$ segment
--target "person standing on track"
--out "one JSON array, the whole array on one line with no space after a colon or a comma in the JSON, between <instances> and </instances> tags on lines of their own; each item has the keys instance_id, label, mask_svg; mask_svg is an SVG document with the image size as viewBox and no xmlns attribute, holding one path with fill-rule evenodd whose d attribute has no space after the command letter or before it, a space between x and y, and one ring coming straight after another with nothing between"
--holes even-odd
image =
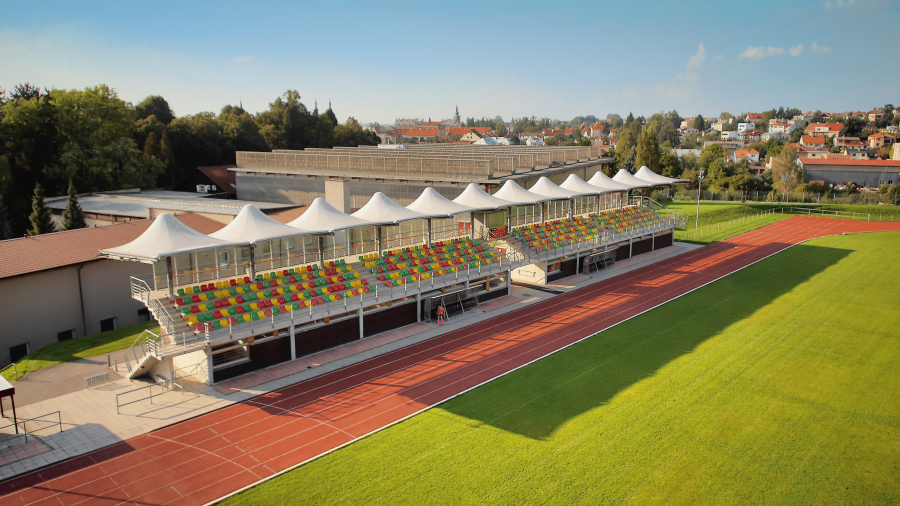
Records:
<instances>
[{"instance_id":1,"label":"person standing on track","mask_svg":"<svg viewBox=\"0 0 900 506\"><path fill-rule=\"evenodd\" d=\"M438 306L437 311L437 325L442 325L444 324L446 319L446 315L445 310L443 306Z\"/></svg>"}]
</instances>

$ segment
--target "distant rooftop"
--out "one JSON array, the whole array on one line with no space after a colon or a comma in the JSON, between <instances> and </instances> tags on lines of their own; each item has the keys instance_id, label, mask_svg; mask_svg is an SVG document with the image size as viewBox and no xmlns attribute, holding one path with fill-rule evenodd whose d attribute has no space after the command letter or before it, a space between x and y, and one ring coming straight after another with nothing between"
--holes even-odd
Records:
<instances>
[{"instance_id":1,"label":"distant rooftop","mask_svg":"<svg viewBox=\"0 0 900 506\"><path fill-rule=\"evenodd\" d=\"M89 213L136 218L149 218L151 209L182 213L193 212L236 216L244 205L252 204L265 213L297 207L297 205L210 198L198 193L163 190L126 190L114 192L82 194L78 197L80 205L85 212ZM65 209L67 201L65 196L45 199L52 210L61 211Z\"/></svg>"}]
</instances>

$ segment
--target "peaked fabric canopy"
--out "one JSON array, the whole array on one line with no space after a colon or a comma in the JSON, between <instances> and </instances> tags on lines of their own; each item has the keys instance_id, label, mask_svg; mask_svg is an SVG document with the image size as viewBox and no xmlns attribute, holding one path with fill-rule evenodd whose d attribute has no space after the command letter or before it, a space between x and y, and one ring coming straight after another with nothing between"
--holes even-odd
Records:
<instances>
[{"instance_id":1,"label":"peaked fabric canopy","mask_svg":"<svg viewBox=\"0 0 900 506\"><path fill-rule=\"evenodd\" d=\"M614 192L623 191L627 191L631 189L630 185L623 184L612 179L607 176L602 172L598 170L588 181L589 184Z\"/></svg>"},{"instance_id":2,"label":"peaked fabric canopy","mask_svg":"<svg viewBox=\"0 0 900 506\"><path fill-rule=\"evenodd\" d=\"M169 213L163 213L158 215L146 231L134 240L124 245L113 248L99 250L100 254L123 259L137 260L144 262L155 262L163 258L178 254L231 246L245 246L249 244L247 240L239 241L227 241L213 238L196 231L179 221Z\"/></svg>"},{"instance_id":3,"label":"peaked fabric canopy","mask_svg":"<svg viewBox=\"0 0 900 506\"><path fill-rule=\"evenodd\" d=\"M562 188L554 183L544 176L541 176L537 182L532 187L530 191L549 196L553 199L566 199L585 194Z\"/></svg>"},{"instance_id":4,"label":"peaked fabric canopy","mask_svg":"<svg viewBox=\"0 0 900 506\"><path fill-rule=\"evenodd\" d=\"M412 203L405 208L430 215L450 217L454 215L471 211L469 207L459 204L448 199L431 187L426 187L420 196Z\"/></svg>"},{"instance_id":5,"label":"peaked fabric canopy","mask_svg":"<svg viewBox=\"0 0 900 506\"><path fill-rule=\"evenodd\" d=\"M426 214L403 207L393 201L381 192L375 192L368 202L351 216L369 221L375 223L386 223L395 224L404 221L434 217L445 216L442 214Z\"/></svg>"},{"instance_id":6,"label":"peaked fabric canopy","mask_svg":"<svg viewBox=\"0 0 900 506\"><path fill-rule=\"evenodd\" d=\"M471 211L498 209L512 206L517 204L515 202L511 202L491 195L484 191L481 187L474 183L470 183L467 187L457 198L453 199L453 202L469 207Z\"/></svg>"},{"instance_id":7,"label":"peaked fabric canopy","mask_svg":"<svg viewBox=\"0 0 900 506\"><path fill-rule=\"evenodd\" d=\"M634 177L631 173L624 169L620 169L617 174L613 178L613 180L620 183L628 185L632 188L649 188L654 185L644 180L638 179Z\"/></svg>"},{"instance_id":8,"label":"peaked fabric canopy","mask_svg":"<svg viewBox=\"0 0 900 506\"><path fill-rule=\"evenodd\" d=\"M244 206L233 221L218 231L209 235L209 237L226 241L248 242L252 244L262 241L278 238L312 234L323 234L329 232L325 230L302 230L298 228L280 223L266 215L253 205L248 204Z\"/></svg>"},{"instance_id":9,"label":"peaked fabric canopy","mask_svg":"<svg viewBox=\"0 0 900 506\"><path fill-rule=\"evenodd\" d=\"M564 182L559 186L564 189L578 192L582 194L598 194L616 191L611 189L599 187L586 182L576 175L571 173Z\"/></svg>"},{"instance_id":10,"label":"peaked fabric canopy","mask_svg":"<svg viewBox=\"0 0 900 506\"><path fill-rule=\"evenodd\" d=\"M646 166L642 166L635 175L635 177L652 183L656 185L671 185L677 183L689 183L691 180L683 179L679 179L671 178L657 174L652 171Z\"/></svg>"},{"instance_id":11,"label":"peaked fabric canopy","mask_svg":"<svg viewBox=\"0 0 900 506\"><path fill-rule=\"evenodd\" d=\"M549 196L543 195L527 190L523 188L512 180L507 180L498 191L493 194L495 197L522 205L535 204L543 201L552 200L553 198Z\"/></svg>"},{"instance_id":12,"label":"peaked fabric canopy","mask_svg":"<svg viewBox=\"0 0 900 506\"><path fill-rule=\"evenodd\" d=\"M314 200L303 214L294 220L288 223L288 225L303 230L326 230L330 232L352 228L366 226L370 226L380 224L370 222L341 212L329 203L323 198L319 197Z\"/></svg>"}]
</instances>

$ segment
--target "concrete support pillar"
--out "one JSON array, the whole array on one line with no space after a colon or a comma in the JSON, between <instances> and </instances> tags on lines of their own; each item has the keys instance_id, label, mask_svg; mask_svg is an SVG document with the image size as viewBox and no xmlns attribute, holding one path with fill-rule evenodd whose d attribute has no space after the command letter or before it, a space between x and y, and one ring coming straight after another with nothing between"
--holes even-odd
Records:
<instances>
[{"instance_id":1,"label":"concrete support pillar","mask_svg":"<svg viewBox=\"0 0 900 506\"><path fill-rule=\"evenodd\" d=\"M317 239L317 257L319 265L322 266L324 265L324 237L320 236Z\"/></svg>"},{"instance_id":2,"label":"concrete support pillar","mask_svg":"<svg viewBox=\"0 0 900 506\"><path fill-rule=\"evenodd\" d=\"M629 258L632 258L633 242L633 237L629 238Z\"/></svg>"},{"instance_id":3,"label":"concrete support pillar","mask_svg":"<svg viewBox=\"0 0 900 506\"><path fill-rule=\"evenodd\" d=\"M471 212L473 213L470 213L470 239L475 239L475 212Z\"/></svg>"},{"instance_id":4,"label":"concrete support pillar","mask_svg":"<svg viewBox=\"0 0 900 506\"><path fill-rule=\"evenodd\" d=\"M422 314L421 308L422 310L421 301L421 293L417 293L416 296L416 304L417 322L421 322L421 312Z\"/></svg>"},{"instance_id":5,"label":"concrete support pillar","mask_svg":"<svg viewBox=\"0 0 900 506\"><path fill-rule=\"evenodd\" d=\"M651 232L651 251L655 251L655 232Z\"/></svg>"},{"instance_id":6,"label":"concrete support pillar","mask_svg":"<svg viewBox=\"0 0 900 506\"><path fill-rule=\"evenodd\" d=\"M166 257L166 265L167 287L167 295L172 298L173 295L174 277L173 272L172 257Z\"/></svg>"},{"instance_id":7,"label":"concrete support pillar","mask_svg":"<svg viewBox=\"0 0 900 506\"><path fill-rule=\"evenodd\" d=\"M380 258L382 254L382 227L376 226L375 229L375 239L377 248L377 252Z\"/></svg>"},{"instance_id":8,"label":"concrete support pillar","mask_svg":"<svg viewBox=\"0 0 900 506\"><path fill-rule=\"evenodd\" d=\"M290 346L291 360L296 360L297 356L296 355L295 330L293 320L292 320L289 331Z\"/></svg>"},{"instance_id":9,"label":"concrete support pillar","mask_svg":"<svg viewBox=\"0 0 900 506\"><path fill-rule=\"evenodd\" d=\"M432 218L428 218L427 221L427 238L426 243L430 245L431 242L433 242L433 229Z\"/></svg>"},{"instance_id":10,"label":"concrete support pillar","mask_svg":"<svg viewBox=\"0 0 900 506\"><path fill-rule=\"evenodd\" d=\"M514 207L510 207L507 211L507 218L506 222L507 234L509 234L511 230L512 226L512 221L511 216L513 208Z\"/></svg>"},{"instance_id":11,"label":"concrete support pillar","mask_svg":"<svg viewBox=\"0 0 900 506\"><path fill-rule=\"evenodd\" d=\"M364 327L363 308L361 307L357 309L357 314L359 322L359 339L363 339L364 337Z\"/></svg>"},{"instance_id":12,"label":"concrete support pillar","mask_svg":"<svg viewBox=\"0 0 900 506\"><path fill-rule=\"evenodd\" d=\"M256 277L255 256L255 248L252 244L249 248L250 274L251 281L255 281Z\"/></svg>"},{"instance_id":13,"label":"concrete support pillar","mask_svg":"<svg viewBox=\"0 0 900 506\"><path fill-rule=\"evenodd\" d=\"M210 348L206 348L205 351L207 366L207 376L208 374L207 383L210 386L214 384L213 369L212 353Z\"/></svg>"},{"instance_id":14,"label":"concrete support pillar","mask_svg":"<svg viewBox=\"0 0 900 506\"><path fill-rule=\"evenodd\" d=\"M539 203L540 209L540 213L541 223L542 225L545 221L545 217L544 206L549 204L546 203L548 202L543 202Z\"/></svg>"}]
</instances>

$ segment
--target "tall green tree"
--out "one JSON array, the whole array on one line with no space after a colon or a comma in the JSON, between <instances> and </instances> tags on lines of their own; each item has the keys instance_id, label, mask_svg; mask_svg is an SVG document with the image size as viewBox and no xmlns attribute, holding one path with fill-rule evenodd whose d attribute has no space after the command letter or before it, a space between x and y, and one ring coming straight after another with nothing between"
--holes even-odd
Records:
<instances>
[{"instance_id":1,"label":"tall green tree","mask_svg":"<svg viewBox=\"0 0 900 506\"><path fill-rule=\"evenodd\" d=\"M0 198L0 240L10 239L14 237L14 233L7 206L2 198Z\"/></svg>"},{"instance_id":2,"label":"tall green tree","mask_svg":"<svg viewBox=\"0 0 900 506\"><path fill-rule=\"evenodd\" d=\"M83 228L87 226L84 213L78 201L76 189L73 182L70 181L68 192L67 206L63 214L62 230L71 230Z\"/></svg>"},{"instance_id":3,"label":"tall green tree","mask_svg":"<svg viewBox=\"0 0 900 506\"><path fill-rule=\"evenodd\" d=\"M643 129L638 138L636 153L636 160L635 164L637 167L646 166L654 172L659 173L661 156L659 143L656 133L649 127Z\"/></svg>"},{"instance_id":4,"label":"tall green tree","mask_svg":"<svg viewBox=\"0 0 900 506\"><path fill-rule=\"evenodd\" d=\"M144 153L148 156L155 158L159 158L160 154L160 149L155 132L150 132L144 144Z\"/></svg>"},{"instance_id":5,"label":"tall green tree","mask_svg":"<svg viewBox=\"0 0 900 506\"><path fill-rule=\"evenodd\" d=\"M802 170L797 162L798 159L795 147L788 145L774 158L772 165L772 172L776 189L782 192L791 192L804 182L804 178Z\"/></svg>"},{"instance_id":6,"label":"tall green tree","mask_svg":"<svg viewBox=\"0 0 900 506\"><path fill-rule=\"evenodd\" d=\"M40 183L37 183L34 189L32 207L32 212L29 218L31 226L26 233L30 236L34 236L49 233L55 231L55 226L52 220L52 216L51 211L45 202L45 197L44 190Z\"/></svg>"},{"instance_id":7,"label":"tall green tree","mask_svg":"<svg viewBox=\"0 0 900 506\"><path fill-rule=\"evenodd\" d=\"M174 163L174 153L166 131L163 131L161 137L159 145L159 159L164 167L168 167Z\"/></svg>"},{"instance_id":8,"label":"tall green tree","mask_svg":"<svg viewBox=\"0 0 900 506\"><path fill-rule=\"evenodd\" d=\"M175 119L175 115L168 103L162 96L149 96L134 107L140 119L145 119L152 115L158 120L164 124L168 125Z\"/></svg>"},{"instance_id":9,"label":"tall green tree","mask_svg":"<svg viewBox=\"0 0 900 506\"><path fill-rule=\"evenodd\" d=\"M702 115L698 114L694 119L694 120L691 126L701 132L705 130L705 123L706 123Z\"/></svg>"}]
</instances>

